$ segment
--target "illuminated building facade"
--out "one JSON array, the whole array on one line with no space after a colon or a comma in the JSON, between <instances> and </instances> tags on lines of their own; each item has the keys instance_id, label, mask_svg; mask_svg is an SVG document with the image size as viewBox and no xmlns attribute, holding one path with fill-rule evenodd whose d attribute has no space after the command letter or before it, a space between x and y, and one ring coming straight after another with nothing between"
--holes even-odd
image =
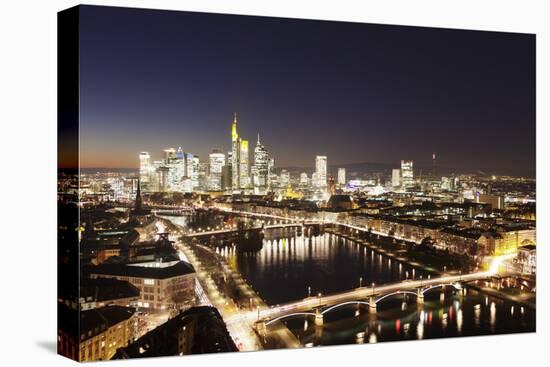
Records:
<instances>
[{"instance_id":1,"label":"illuminated building facade","mask_svg":"<svg viewBox=\"0 0 550 367\"><path fill-rule=\"evenodd\" d=\"M305 187L308 186L309 180L308 176L306 172L302 172L300 175L300 185Z\"/></svg>"},{"instance_id":2,"label":"illuminated building facade","mask_svg":"<svg viewBox=\"0 0 550 367\"><path fill-rule=\"evenodd\" d=\"M315 163L315 178L313 182L315 188L321 191L326 190L327 186L327 156L322 156L318 155L320 156L316 156Z\"/></svg>"},{"instance_id":3,"label":"illuminated building facade","mask_svg":"<svg viewBox=\"0 0 550 367\"><path fill-rule=\"evenodd\" d=\"M232 189L235 191L250 188L251 184L249 157L249 145L248 140L240 138L237 129L237 117L235 113L232 125L232 131L231 135L232 139L231 164L232 176Z\"/></svg>"},{"instance_id":4,"label":"illuminated building facade","mask_svg":"<svg viewBox=\"0 0 550 367\"><path fill-rule=\"evenodd\" d=\"M401 183L404 188L409 188L413 186L414 186L413 162L412 160L411 160L402 160L401 163Z\"/></svg>"},{"instance_id":5,"label":"illuminated building facade","mask_svg":"<svg viewBox=\"0 0 550 367\"><path fill-rule=\"evenodd\" d=\"M258 138L254 153L253 177L254 193L257 194L265 194L268 188L269 174L270 174L269 167L269 157L268 152L262 143L261 144L259 133Z\"/></svg>"},{"instance_id":6,"label":"illuminated building facade","mask_svg":"<svg viewBox=\"0 0 550 367\"><path fill-rule=\"evenodd\" d=\"M232 125L232 152L231 156L232 174L232 189L237 191L240 187L240 166L239 162L240 152L240 141L237 130L237 116L235 112L234 119Z\"/></svg>"},{"instance_id":7,"label":"illuminated building facade","mask_svg":"<svg viewBox=\"0 0 550 367\"><path fill-rule=\"evenodd\" d=\"M140 166L140 178L142 190L146 192L192 192L197 185L195 185L197 178L197 172L195 168L195 158L192 154L184 152L180 146L177 150L173 148L168 148L163 151L163 159L151 163L151 157L148 152L142 152L139 154Z\"/></svg>"},{"instance_id":8,"label":"illuminated building facade","mask_svg":"<svg viewBox=\"0 0 550 367\"><path fill-rule=\"evenodd\" d=\"M401 170L397 168L398 169L392 169L392 186L393 188L397 188L401 186Z\"/></svg>"},{"instance_id":9,"label":"illuminated building facade","mask_svg":"<svg viewBox=\"0 0 550 367\"><path fill-rule=\"evenodd\" d=\"M338 180L337 182L339 186L345 186L346 182L346 169L344 168L339 168L338 170L338 174L337 178Z\"/></svg>"},{"instance_id":10,"label":"illuminated building facade","mask_svg":"<svg viewBox=\"0 0 550 367\"><path fill-rule=\"evenodd\" d=\"M142 152L139 154L140 170L140 181L144 189L149 187L151 183L152 179L151 177L153 172L151 162L151 157L148 152Z\"/></svg>"},{"instance_id":11,"label":"illuminated building facade","mask_svg":"<svg viewBox=\"0 0 550 367\"><path fill-rule=\"evenodd\" d=\"M250 187L250 177L249 154L249 147L248 140L240 139L240 148L239 163L240 189L245 189Z\"/></svg>"},{"instance_id":12,"label":"illuminated building facade","mask_svg":"<svg viewBox=\"0 0 550 367\"><path fill-rule=\"evenodd\" d=\"M195 155L191 157L191 166L192 171L190 176L191 178L193 191L199 187L199 175L200 163L199 156Z\"/></svg>"},{"instance_id":13,"label":"illuminated building facade","mask_svg":"<svg viewBox=\"0 0 550 367\"><path fill-rule=\"evenodd\" d=\"M225 154L218 150L214 150L209 156L208 182L208 190L213 191L220 191L222 188L222 170L226 163L225 158Z\"/></svg>"}]
</instances>

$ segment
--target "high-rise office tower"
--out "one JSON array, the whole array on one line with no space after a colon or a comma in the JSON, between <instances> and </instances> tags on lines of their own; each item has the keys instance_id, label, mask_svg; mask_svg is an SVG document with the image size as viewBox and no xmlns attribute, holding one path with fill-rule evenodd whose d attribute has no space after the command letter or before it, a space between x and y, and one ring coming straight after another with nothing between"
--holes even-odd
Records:
<instances>
[{"instance_id":1,"label":"high-rise office tower","mask_svg":"<svg viewBox=\"0 0 550 367\"><path fill-rule=\"evenodd\" d=\"M268 161L268 179L267 190L270 191L272 190L272 183L274 176L274 166L275 168L274 158L272 157L270 157Z\"/></svg>"},{"instance_id":2,"label":"high-rise office tower","mask_svg":"<svg viewBox=\"0 0 550 367\"><path fill-rule=\"evenodd\" d=\"M208 190L213 191L220 191L222 188L222 170L225 165L225 154L218 150L214 150L209 156L208 182Z\"/></svg>"},{"instance_id":3,"label":"high-rise office tower","mask_svg":"<svg viewBox=\"0 0 550 367\"><path fill-rule=\"evenodd\" d=\"M290 184L290 174L288 170L284 169L282 169L280 175L280 186L283 188L285 188L289 186Z\"/></svg>"},{"instance_id":4,"label":"high-rise office tower","mask_svg":"<svg viewBox=\"0 0 550 367\"><path fill-rule=\"evenodd\" d=\"M187 159L191 161L190 168L191 166L190 177L192 182L192 186L193 190L197 189L199 186L199 178L200 160L198 155L190 155L192 156Z\"/></svg>"},{"instance_id":5,"label":"high-rise office tower","mask_svg":"<svg viewBox=\"0 0 550 367\"><path fill-rule=\"evenodd\" d=\"M253 176L254 194L265 194L268 186L269 174L269 158L268 153L263 144L261 145L259 133L258 138L256 146L254 152L254 165Z\"/></svg>"},{"instance_id":6,"label":"high-rise office tower","mask_svg":"<svg viewBox=\"0 0 550 367\"><path fill-rule=\"evenodd\" d=\"M157 183L158 187L157 191L160 192L167 192L168 190L168 182L169 168L163 165L156 169L157 177Z\"/></svg>"},{"instance_id":7,"label":"high-rise office tower","mask_svg":"<svg viewBox=\"0 0 550 367\"><path fill-rule=\"evenodd\" d=\"M249 147L248 140L244 139L240 139L240 146L239 165L240 189L249 188L251 182L250 178L249 155Z\"/></svg>"},{"instance_id":8,"label":"high-rise office tower","mask_svg":"<svg viewBox=\"0 0 550 367\"><path fill-rule=\"evenodd\" d=\"M184 157L186 164L185 162L186 168L186 177L192 179L192 178L194 174L194 163L193 165L194 159L194 155L190 153L184 153Z\"/></svg>"},{"instance_id":9,"label":"high-rise office tower","mask_svg":"<svg viewBox=\"0 0 550 367\"><path fill-rule=\"evenodd\" d=\"M184 192L183 187L183 180L188 177L189 172L188 167L187 153L184 152L180 146L178 149L170 148L164 150L164 159L161 165L165 170L163 171L164 187L164 191L169 192Z\"/></svg>"},{"instance_id":10,"label":"high-rise office tower","mask_svg":"<svg viewBox=\"0 0 550 367\"><path fill-rule=\"evenodd\" d=\"M208 188L208 166L208 162L199 162L198 169L198 189L201 190L207 190Z\"/></svg>"},{"instance_id":11,"label":"high-rise office tower","mask_svg":"<svg viewBox=\"0 0 550 367\"><path fill-rule=\"evenodd\" d=\"M325 190L327 186L327 156L316 156L315 163L316 170L315 171L316 175L315 176L315 180L314 184L315 188L321 190Z\"/></svg>"},{"instance_id":12,"label":"high-rise office tower","mask_svg":"<svg viewBox=\"0 0 550 367\"><path fill-rule=\"evenodd\" d=\"M346 169L344 168L339 168L338 171L337 182L340 187L345 186L346 182Z\"/></svg>"},{"instance_id":13,"label":"high-rise office tower","mask_svg":"<svg viewBox=\"0 0 550 367\"><path fill-rule=\"evenodd\" d=\"M223 191L227 191L232 189L232 183L231 185L232 179L232 171L231 173L232 166L228 164L228 162L225 163L227 164L222 167L222 173L221 186Z\"/></svg>"},{"instance_id":14,"label":"high-rise office tower","mask_svg":"<svg viewBox=\"0 0 550 367\"><path fill-rule=\"evenodd\" d=\"M401 171L398 167L397 169L392 169L392 187L396 188L400 186L401 186Z\"/></svg>"},{"instance_id":15,"label":"high-rise office tower","mask_svg":"<svg viewBox=\"0 0 550 367\"><path fill-rule=\"evenodd\" d=\"M140 168L140 182L142 187L146 192L150 188L152 171L151 158L148 152L142 152L139 154Z\"/></svg>"},{"instance_id":16,"label":"high-rise office tower","mask_svg":"<svg viewBox=\"0 0 550 367\"><path fill-rule=\"evenodd\" d=\"M302 172L300 175L300 185L306 187L308 184L308 180L309 182L308 176L306 172Z\"/></svg>"},{"instance_id":17,"label":"high-rise office tower","mask_svg":"<svg viewBox=\"0 0 550 367\"><path fill-rule=\"evenodd\" d=\"M173 148L169 148L164 150L164 158L167 162L168 161L175 158L176 156L176 150Z\"/></svg>"},{"instance_id":18,"label":"high-rise office tower","mask_svg":"<svg viewBox=\"0 0 550 367\"><path fill-rule=\"evenodd\" d=\"M403 187L408 188L414 186L413 162L412 160L402 160L401 163L401 182Z\"/></svg>"},{"instance_id":19,"label":"high-rise office tower","mask_svg":"<svg viewBox=\"0 0 550 367\"><path fill-rule=\"evenodd\" d=\"M240 183L240 161L239 157L240 157L241 148L240 139L237 130L237 116L235 112L234 119L232 125L232 131L231 135L232 141L231 161L232 171L232 190L239 190L241 186Z\"/></svg>"}]
</instances>

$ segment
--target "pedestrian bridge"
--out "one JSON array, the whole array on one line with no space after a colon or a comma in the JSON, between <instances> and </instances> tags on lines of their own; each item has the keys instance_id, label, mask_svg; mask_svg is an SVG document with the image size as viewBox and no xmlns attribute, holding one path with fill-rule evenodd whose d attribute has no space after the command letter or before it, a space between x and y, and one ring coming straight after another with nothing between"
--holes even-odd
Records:
<instances>
[{"instance_id":1,"label":"pedestrian bridge","mask_svg":"<svg viewBox=\"0 0 550 367\"><path fill-rule=\"evenodd\" d=\"M399 290L379 296L380 297L371 296L368 301L361 300L357 300L341 302L326 308L318 308L313 312L298 312L286 314L277 317L266 321L264 320L266 326L280 320L297 316L308 316L315 317L316 325L322 320L322 316L329 312L348 305L363 305L368 306L370 312L376 312L376 306L379 302L392 297L404 295L409 295L414 296L419 304L423 304L425 293L437 289L444 289L448 286L456 290L461 291L463 286L459 283L450 283L448 284L440 284L422 289L418 288L415 292L408 290Z\"/></svg>"},{"instance_id":2,"label":"pedestrian bridge","mask_svg":"<svg viewBox=\"0 0 550 367\"><path fill-rule=\"evenodd\" d=\"M271 307L255 312L251 311L246 315L240 317L238 321L256 321L257 330L264 329L275 322L285 319L298 316L312 317L317 325L323 325L323 315L348 305L367 305L370 313L376 313L377 305L385 300L405 295L413 296L419 304L423 303L425 294L438 290L442 291L449 287L457 291L462 291L464 283L472 281L491 278L495 273L488 271L461 275L450 275L424 280L403 281L376 287L362 287L349 291L324 296L310 297L297 301Z\"/></svg>"}]
</instances>

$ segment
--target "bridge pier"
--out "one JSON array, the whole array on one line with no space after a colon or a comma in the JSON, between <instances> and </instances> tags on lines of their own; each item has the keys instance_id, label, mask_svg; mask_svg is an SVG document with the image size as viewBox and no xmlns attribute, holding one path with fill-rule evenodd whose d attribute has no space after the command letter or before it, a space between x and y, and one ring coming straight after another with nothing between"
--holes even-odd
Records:
<instances>
[{"instance_id":1,"label":"bridge pier","mask_svg":"<svg viewBox=\"0 0 550 367\"><path fill-rule=\"evenodd\" d=\"M315 313L315 325L318 326L323 326L323 315L319 309L317 309Z\"/></svg>"},{"instance_id":2,"label":"bridge pier","mask_svg":"<svg viewBox=\"0 0 550 367\"><path fill-rule=\"evenodd\" d=\"M422 290L423 289L418 289L417 292L417 303L420 304L424 304L424 294Z\"/></svg>"},{"instance_id":3,"label":"bridge pier","mask_svg":"<svg viewBox=\"0 0 550 367\"><path fill-rule=\"evenodd\" d=\"M369 299L369 313L375 314L377 311L377 307L375 298L372 295Z\"/></svg>"},{"instance_id":4,"label":"bridge pier","mask_svg":"<svg viewBox=\"0 0 550 367\"><path fill-rule=\"evenodd\" d=\"M260 320L255 323L256 329L256 331L259 333L257 334L264 335L266 332L266 324L265 320Z\"/></svg>"}]
</instances>

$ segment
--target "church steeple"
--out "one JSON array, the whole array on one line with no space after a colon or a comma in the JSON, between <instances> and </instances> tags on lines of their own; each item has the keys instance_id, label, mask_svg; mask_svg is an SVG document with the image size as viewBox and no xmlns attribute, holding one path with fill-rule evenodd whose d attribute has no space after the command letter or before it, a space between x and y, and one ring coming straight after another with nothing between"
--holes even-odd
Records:
<instances>
[{"instance_id":1,"label":"church steeple","mask_svg":"<svg viewBox=\"0 0 550 367\"><path fill-rule=\"evenodd\" d=\"M142 202L140 184L140 178L138 178L137 189L135 202L134 209L135 212L138 213L142 211Z\"/></svg>"}]
</instances>

